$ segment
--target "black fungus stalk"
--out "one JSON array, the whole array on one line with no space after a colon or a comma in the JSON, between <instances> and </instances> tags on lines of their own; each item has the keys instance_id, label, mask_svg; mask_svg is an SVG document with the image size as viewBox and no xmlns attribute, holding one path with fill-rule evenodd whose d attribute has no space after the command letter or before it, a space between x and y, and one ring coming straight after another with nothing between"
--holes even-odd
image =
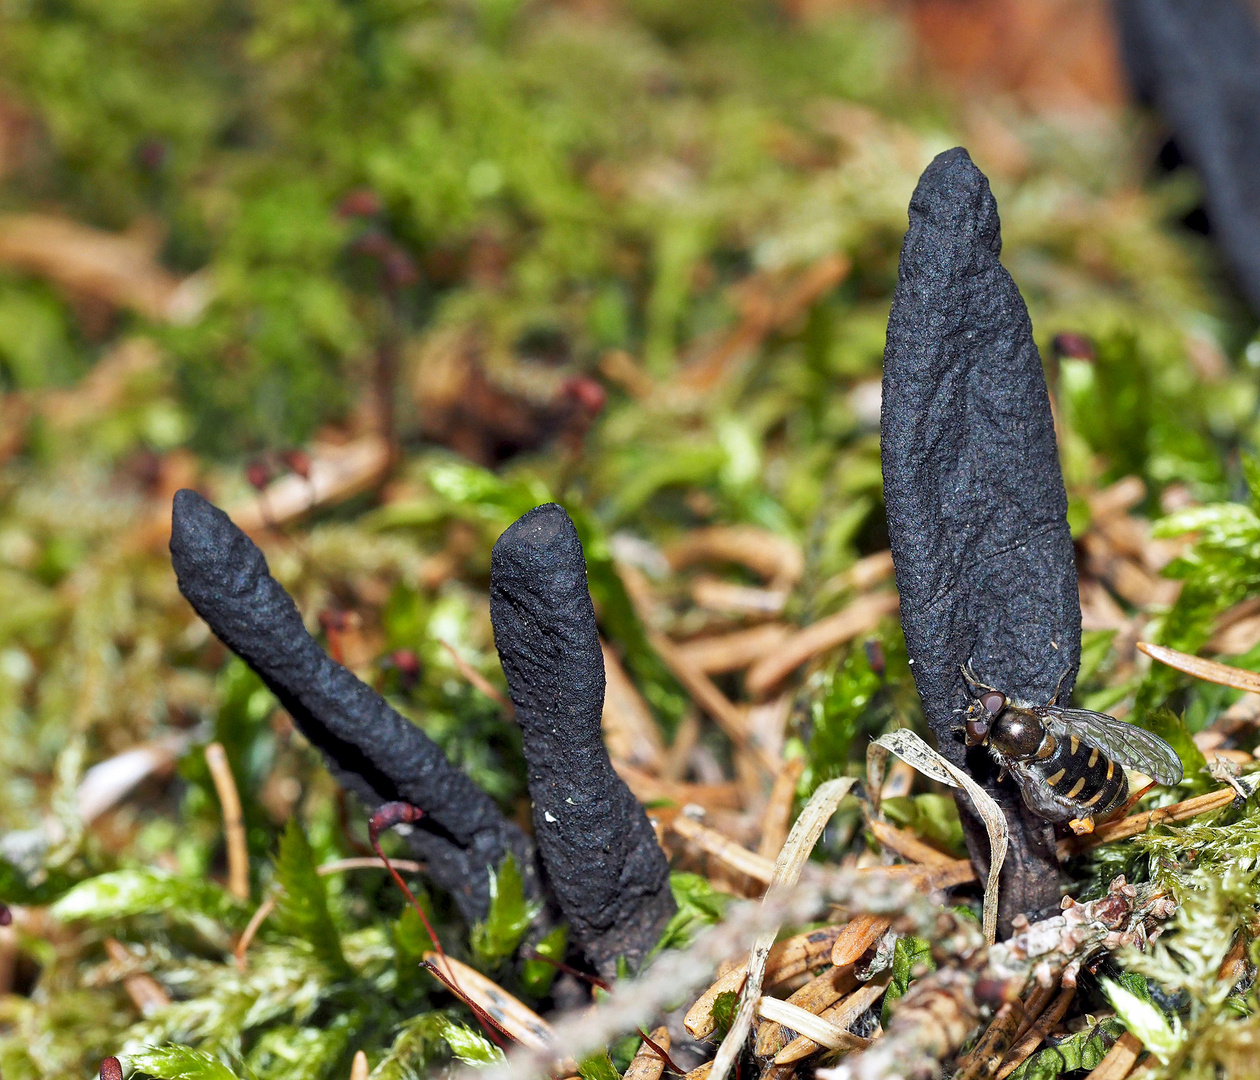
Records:
<instances>
[{"instance_id":1,"label":"black fungus stalk","mask_svg":"<svg viewBox=\"0 0 1260 1080\"><path fill-rule=\"evenodd\" d=\"M1026 307L1010 274L1000 265L1000 223L988 182L961 147L939 155L924 172L911 201L888 329L884 363L881 446L886 509L906 640L926 717L944 756L970 771L1002 806L1011 825L1010 847L1002 875L999 922L1006 929L1015 915L1055 907L1060 899L1058 867L1050 827L1026 809L1015 786L998 782L994 766L982 751L967 753L956 710L968 700L959 666L971 661L982 680L1033 703L1048 703L1062 679L1062 701L1071 693L1080 655L1080 608L1073 546L1066 519L1067 504L1047 390ZM970 852L979 865L988 865L988 837L964 798L958 799Z\"/></svg>"},{"instance_id":2,"label":"black fungus stalk","mask_svg":"<svg viewBox=\"0 0 1260 1080\"><path fill-rule=\"evenodd\" d=\"M675 908L669 885L668 864L641 806L612 767L601 737L604 670L582 548L572 522L561 507L550 503L528 512L500 537L491 556L491 614L497 647L523 734L535 833L551 890L589 960L606 976L614 974L619 956L635 967L655 943Z\"/></svg>"},{"instance_id":3,"label":"black fungus stalk","mask_svg":"<svg viewBox=\"0 0 1260 1080\"><path fill-rule=\"evenodd\" d=\"M521 830L506 819L492 798L446 759L440 748L368 686L328 656L308 632L292 599L271 575L261 550L220 510L192 490L182 490L175 495L170 548L180 590L217 636L262 678L313 745L321 751L333 775L372 810L391 802L409 803L425 812L408 837L409 845L427 865L430 877L453 896L463 915L472 922L486 918L489 908L489 870L498 868L510 852L521 868L529 896L542 895L532 844Z\"/></svg>"},{"instance_id":4,"label":"black fungus stalk","mask_svg":"<svg viewBox=\"0 0 1260 1080\"><path fill-rule=\"evenodd\" d=\"M1244 0L1119 0L1115 7L1124 60L1136 93L1155 106L1170 129L1178 149L1200 175L1211 234L1231 265L1239 287L1255 313L1260 315L1260 12Z\"/></svg>"}]
</instances>

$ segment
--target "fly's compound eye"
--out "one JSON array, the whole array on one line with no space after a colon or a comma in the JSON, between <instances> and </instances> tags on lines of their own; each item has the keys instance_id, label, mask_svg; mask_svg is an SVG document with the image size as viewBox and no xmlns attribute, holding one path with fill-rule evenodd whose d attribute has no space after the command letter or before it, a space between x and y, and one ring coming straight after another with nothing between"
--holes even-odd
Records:
<instances>
[{"instance_id":1,"label":"fly's compound eye","mask_svg":"<svg viewBox=\"0 0 1260 1080\"><path fill-rule=\"evenodd\" d=\"M965 738L968 746L977 746L982 744L988 736L989 723L985 720L968 719L965 724L966 734Z\"/></svg>"},{"instance_id":2,"label":"fly's compound eye","mask_svg":"<svg viewBox=\"0 0 1260 1080\"><path fill-rule=\"evenodd\" d=\"M980 703L991 718L996 717L1007 706L1007 696L998 691L989 691L982 695L980 699Z\"/></svg>"}]
</instances>

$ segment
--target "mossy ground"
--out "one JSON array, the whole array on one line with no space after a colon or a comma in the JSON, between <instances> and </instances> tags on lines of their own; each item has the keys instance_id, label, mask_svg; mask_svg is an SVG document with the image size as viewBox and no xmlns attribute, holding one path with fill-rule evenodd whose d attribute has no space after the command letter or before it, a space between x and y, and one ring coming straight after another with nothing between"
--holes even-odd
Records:
<instances>
[{"instance_id":1,"label":"mossy ground","mask_svg":"<svg viewBox=\"0 0 1260 1080\"><path fill-rule=\"evenodd\" d=\"M1260 487L1252 460L1259 430L1260 342L1205 239L1179 224L1198 199L1188 174L1155 175L1156 129L1127 110L1058 117L941 89L923 70L909 23L863 7L807 19L755 2L524 4L509 0L82 0L0 6L0 238L22 214L58 215L113 233L139 226L159 235L157 259L115 275L165 273L206 294L192 318L137 309L117 284L66 287L71 268L0 262L0 831L0 893L21 915L0 946L0 1072L8 1080L90 1076L104 1055L170 1044L135 1062L156 1077L342 1077L361 1048L378 1078L405 1078L494 1053L462 1009L416 966L429 940L378 870L316 876L315 866L360 853L365 825L249 672L217 647L177 593L160 533L174 487L196 482L228 506L251 500L246 463L284 471L283 451L362 438L389 415L398 456L386 483L263 533L270 564L315 627L322 611L352 614L327 640L516 815L525 790L518 736L495 703L466 681L445 645L500 687L485 601L490 546L516 515L552 497L579 523L602 624L669 742L693 709L645 631L687 639L743 625L695 601L695 575L662 567L661 549L702 526L751 525L792 540L805 560L782 617L810 623L848 600L845 570L884 547L875 392L907 198L932 155L962 142L992 179L1002 215L1005 261L1027 300L1049 372L1084 576L1110 599L1088 618L1080 700L1159 727L1187 760L1181 797L1213 787L1191 735L1214 727L1239 694L1135 662L1137 635L1260 670L1260 634L1219 637L1260 587ZM1256 1029L1256 996L1216 977L1237 932L1256 933L1260 814L1251 806L1106 848L1072 866L1083 896L1118 872L1162 880L1183 905L1175 929L1149 953L1114 958L1156 1004L1140 1037L1176 1077L1240 1076ZM827 776L860 769L868 736L920 718L895 620L819 660L794 687L783 755L804 757L800 797ZM543 1009L550 979L512 959L524 920L507 871L494 924L469 933L442 896L425 897L448 945ZM85 828L78 795L91 768L124 751L166 741L173 762ZM220 807L200 746L223 743L244 803L252 901L227 895ZM945 848L959 841L951 804L924 790L892 808L901 823ZM1142 481L1125 546L1096 521L1098 492L1129 476ZM722 912L703 879L678 879L683 915L670 940ZM230 949L258 903L278 884L285 897L238 970ZM704 767L729 778L738 766L722 734L702 728ZM148 976L169 1001L141 1015L123 980ZM630 561L652 580L653 626L619 568ZM575 378L596 379L608 401L584 414L570 405ZM1056 355L1051 338L1070 331L1093 339L1093 358ZM861 837L854 810L823 852L836 858ZM1052 1077L1070 1068L1068 1052L1030 1064L1025 1076ZM1190 535L1158 576L1152 544ZM1143 569L1147 585L1108 572L1107 554ZM1252 751L1255 727L1241 725L1226 745ZM755 574L725 566L727 584L757 586ZM718 680L733 699L744 693L738 673ZM1092 983L1081 1007L1106 1008Z\"/></svg>"}]
</instances>

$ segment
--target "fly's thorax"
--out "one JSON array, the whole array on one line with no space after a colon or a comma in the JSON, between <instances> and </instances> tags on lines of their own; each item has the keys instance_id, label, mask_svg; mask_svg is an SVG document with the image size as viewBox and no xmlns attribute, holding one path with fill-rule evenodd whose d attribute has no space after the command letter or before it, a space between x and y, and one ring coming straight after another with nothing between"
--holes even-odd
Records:
<instances>
[{"instance_id":1,"label":"fly's thorax","mask_svg":"<svg viewBox=\"0 0 1260 1080\"><path fill-rule=\"evenodd\" d=\"M1040 719L1035 714L1010 706L993 723L988 733L988 741L992 747L1007 757L1018 760L1032 758L1036 756L1049 735Z\"/></svg>"}]
</instances>

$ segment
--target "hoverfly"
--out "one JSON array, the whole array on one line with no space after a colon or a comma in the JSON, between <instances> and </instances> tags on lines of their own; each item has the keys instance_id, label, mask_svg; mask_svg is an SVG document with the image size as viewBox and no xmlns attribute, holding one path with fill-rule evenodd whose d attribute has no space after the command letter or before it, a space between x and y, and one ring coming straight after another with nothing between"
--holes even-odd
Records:
<instances>
[{"instance_id":1,"label":"hoverfly","mask_svg":"<svg viewBox=\"0 0 1260 1080\"><path fill-rule=\"evenodd\" d=\"M1182 764L1176 752L1158 736L1105 714L1057 705L1058 692L1048 705L1030 705L981 682L968 664L961 668L973 700L964 712L965 735L968 746L985 745L997 763L1016 780L1027 807L1051 822L1067 821L1075 833L1092 832L1095 818L1102 818L1123 805L1129 793L1125 765L1147 775L1160 784L1173 785L1182 779Z\"/></svg>"}]
</instances>

